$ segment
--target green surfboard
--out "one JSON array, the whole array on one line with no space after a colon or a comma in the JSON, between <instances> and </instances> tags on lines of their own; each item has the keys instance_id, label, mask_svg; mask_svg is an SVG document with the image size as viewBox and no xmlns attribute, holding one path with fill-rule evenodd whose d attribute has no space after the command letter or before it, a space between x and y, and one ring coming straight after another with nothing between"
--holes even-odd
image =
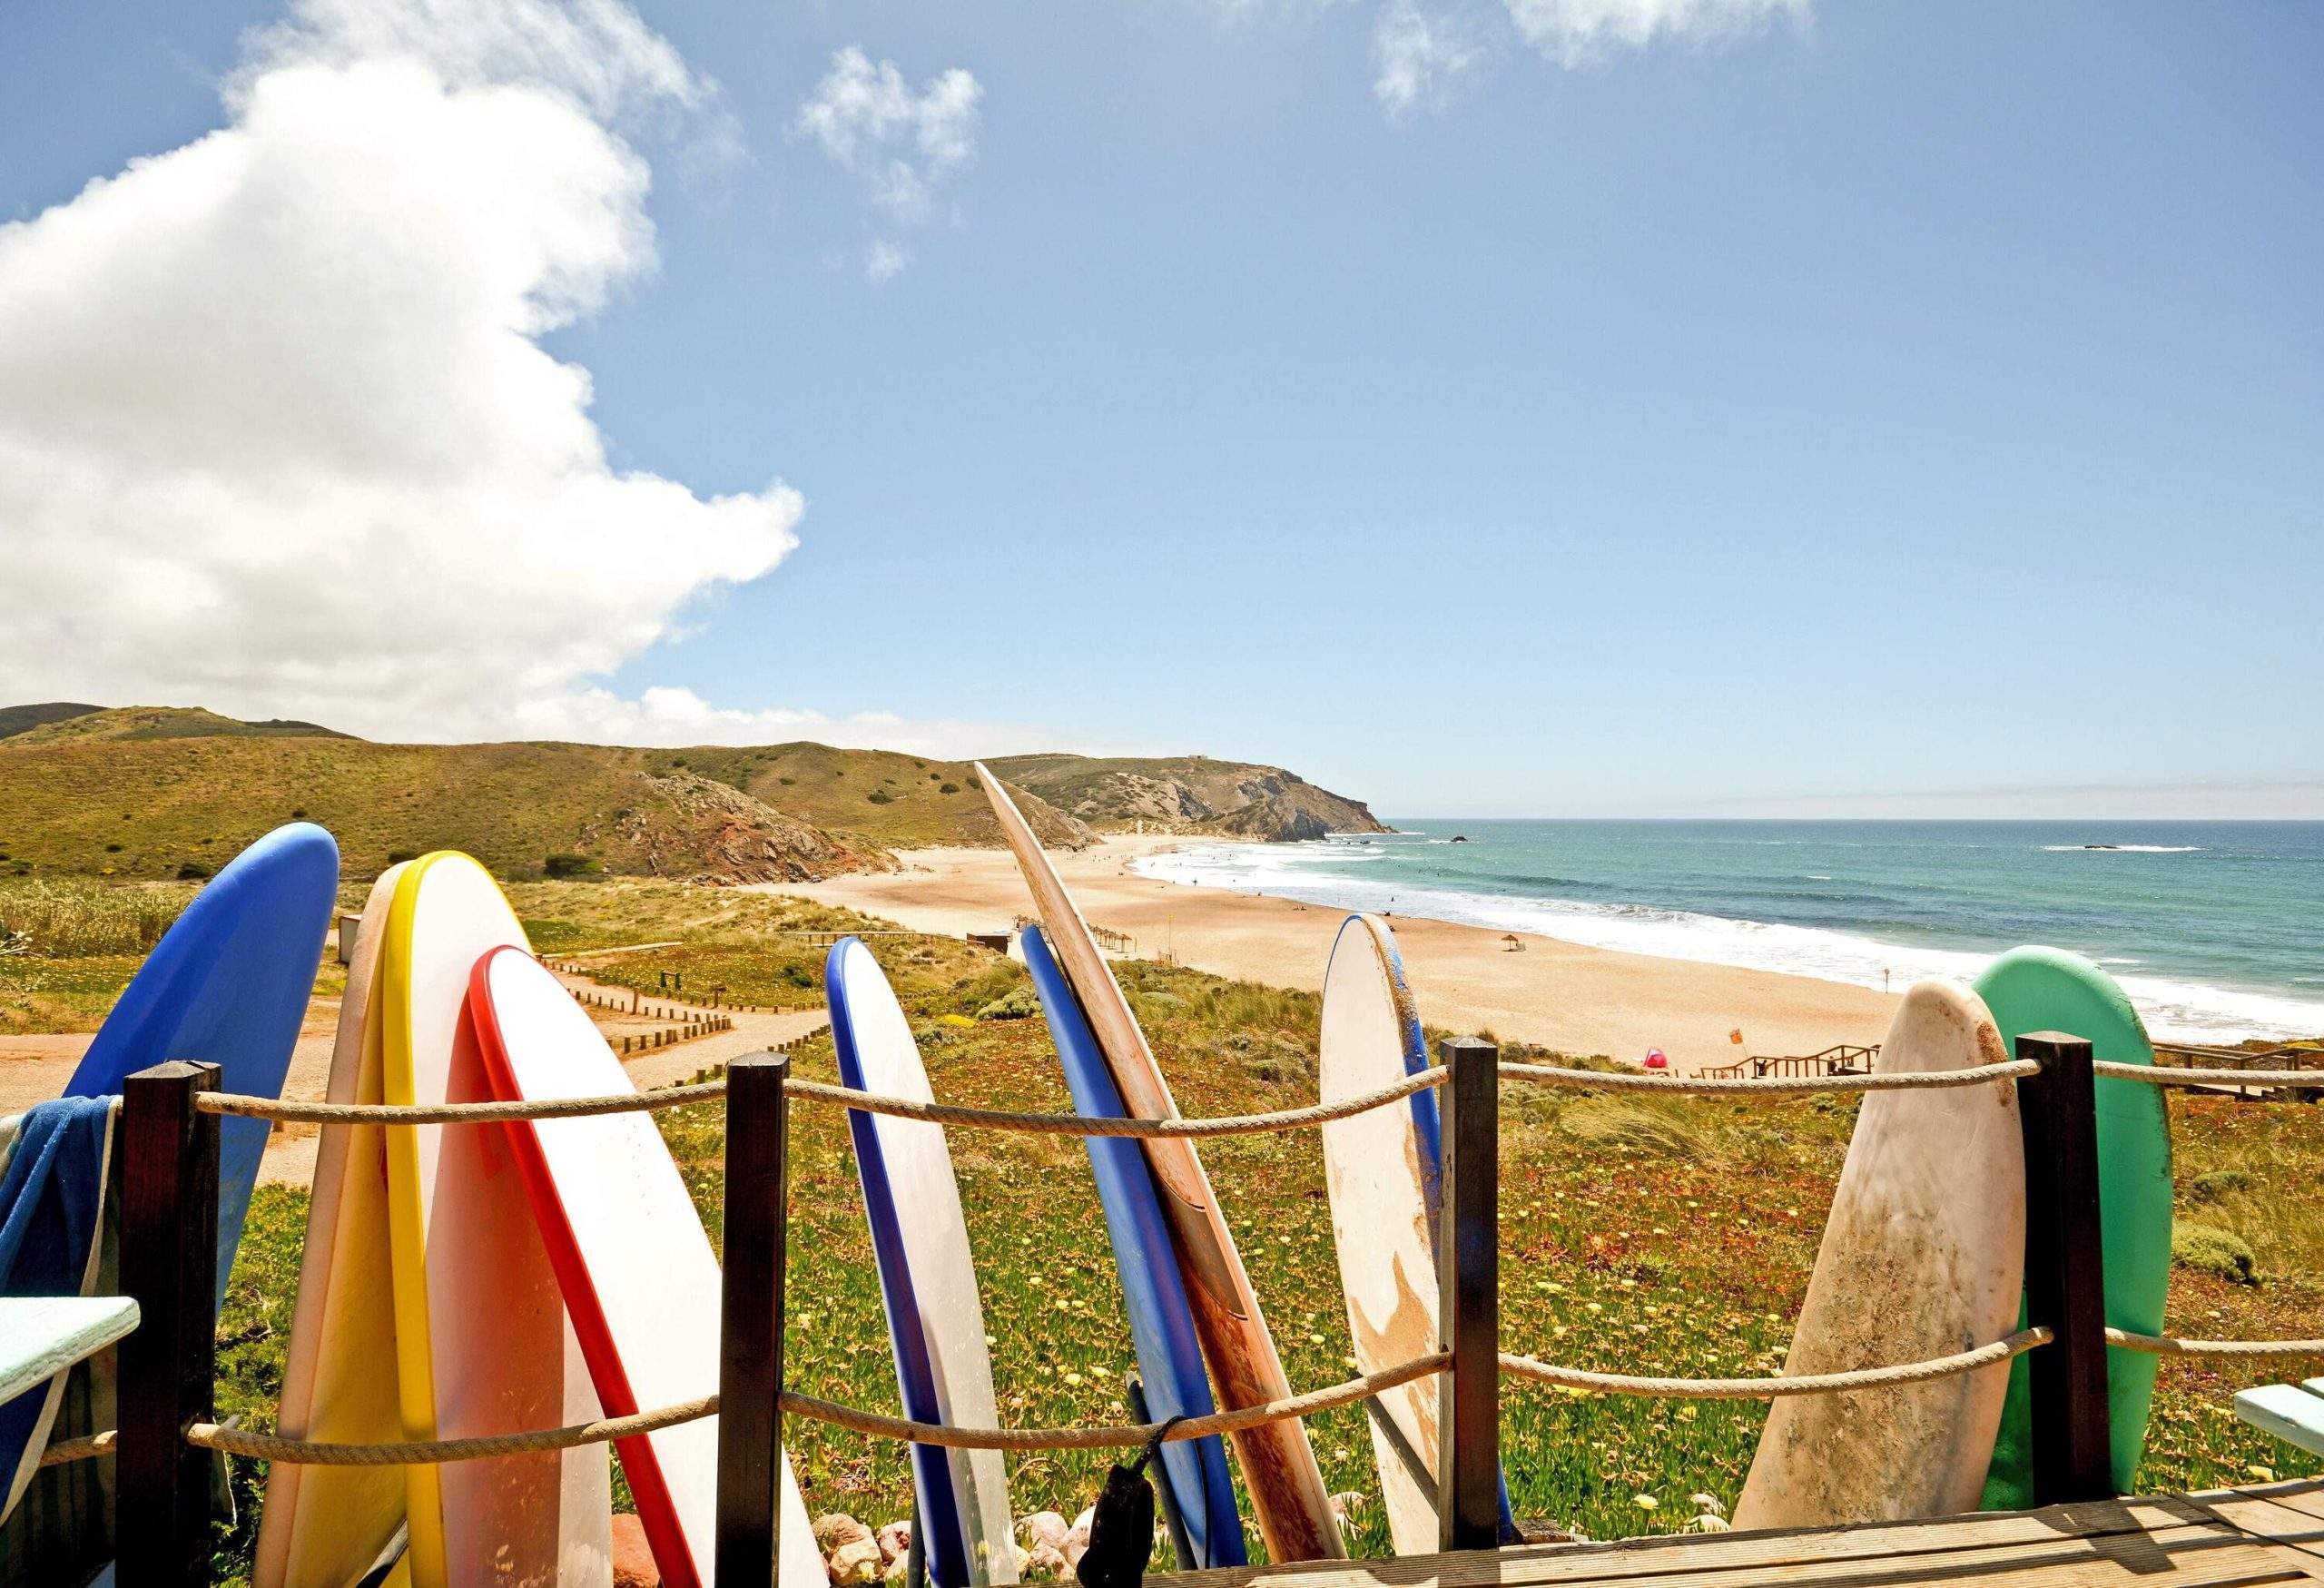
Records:
<instances>
[{"instance_id":1,"label":"green surfboard","mask_svg":"<svg viewBox=\"0 0 2324 1588\"><path fill-rule=\"evenodd\" d=\"M2162 1331L2170 1270L2172 1207L2170 1132L2162 1089L2133 1081L2100 1078L2095 1090L2106 1320L2110 1327L2150 1334ZM2089 1039L2100 1061L2152 1064L2154 1053L2139 1018L2119 986L2098 967L2077 954L2031 946L2003 954L1974 983L2012 1051L2020 1034L2055 1030ZM2112 1481L2116 1494L2130 1494L2141 1456L2159 1359L2151 1355L2111 1348L2108 1354ZM2031 1508L2030 1411L2026 1358L2014 1361L1982 1504L1988 1509Z\"/></svg>"}]
</instances>

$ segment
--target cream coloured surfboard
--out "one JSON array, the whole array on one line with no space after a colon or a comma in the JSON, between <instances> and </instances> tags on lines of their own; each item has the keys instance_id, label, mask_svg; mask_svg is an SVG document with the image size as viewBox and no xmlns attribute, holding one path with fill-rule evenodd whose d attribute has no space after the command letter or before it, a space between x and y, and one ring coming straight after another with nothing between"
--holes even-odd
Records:
<instances>
[{"instance_id":1,"label":"cream coloured surfboard","mask_svg":"<svg viewBox=\"0 0 2324 1588\"><path fill-rule=\"evenodd\" d=\"M396 1406L391 1283L385 1238L385 1181L380 1128L368 1125L321 1129L277 1423L284 1437L378 1444L401 1436ZM315 1466L277 1463L270 1466L252 1571L259 1588L320 1581L349 1581L379 1559L404 1519L404 1480L396 1467ZM325 1098L334 1103L379 1102L377 1042L367 1043L367 1019L386 921L403 867L397 864L375 881L363 909L342 997Z\"/></svg>"},{"instance_id":2,"label":"cream coloured surfboard","mask_svg":"<svg viewBox=\"0 0 2324 1588\"><path fill-rule=\"evenodd\" d=\"M720 1359L721 1275L717 1259L673 1158L650 1114L634 1113L510 1124L507 1134L606 1413L623 1416L717 1393ZM534 958L513 947L492 952L474 968L470 1001L481 1053L497 1097L530 1101L624 1094L635 1090L616 1054L562 984ZM669 1588L704 1588L714 1578L718 1420L714 1415L620 1442L618 1452L663 1582ZM787 1454L782 1470L782 1588L823 1588L827 1576Z\"/></svg>"},{"instance_id":3,"label":"cream coloured surfboard","mask_svg":"<svg viewBox=\"0 0 2324 1588\"><path fill-rule=\"evenodd\" d=\"M1288 1396L1291 1390L1246 1271L1191 1140L1157 1138L1143 1142L1173 1234L1202 1346L1222 1408L1250 1406ZM1030 893L1057 959L1079 1001L1128 1108L1137 1118L1174 1118L1177 1112L1162 1072L1088 927L1023 817L990 770L979 764L976 773ZM1290 1418L1232 1435L1255 1515L1273 1561L1344 1557L1345 1553L1318 1463L1301 1422Z\"/></svg>"},{"instance_id":4,"label":"cream coloured surfboard","mask_svg":"<svg viewBox=\"0 0 2324 1588\"><path fill-rule=\"evenodd\" d=\"M1846 1370L1942 1356L2000 1339L2016 1325L2022 1287L2025 1215L2024 1156L2014 1083L2004 1081L1954 1090L1867 1094L1864 1100L1786 1365L1787 1376ZM1951 1515L1978 1507L2010 1374L2006 1363L1922 1384L1775 1400L1733 1519L1738 1528L1796 1527ZM1948 1070L2003 1061L2008 1057L1992 1016L1975 993L1953 982L1922 981L1908 991L1879 1052L1876 1072Z\"/></svg>"},{"instance_id":5,"label":"cream coloured surfboard","mask_svg":"<svg viewBox=\"0 0 2324 1588\"><path fill-rule=\"evenodd\" d=\"M309 1361L303 1412L310 1437L438 1439L588 1422L599 1408L502 1129L466 1126L350 1128L336 1147L319 1143L318 1194L310 1217L310 1240L329 1230L330 1252L315 1260L320 1294L300 1298L290 1357ZM404 1570L416 1588L476 1583L610 1583L609 1471L602 1450L579 1450L400 1471L400 1504L363 1478L340 1484L310 1472L290 1484L286 1518L268 1507L261 1582L295 1584L352 1579L378 1559L379 1521L409 1524ZM523 931L487 873L466 856L440 851L407 864L395 878L382 918L358 932L375 942L359 1040L336 1048L330 1096L405 1104L487 1100L490 1094L466 1008L469 972L489 949L525 942Z\"/></svg>"},{"instance_id":6,"label":"cream coloured surfboard","mask_svg":"<svg viewBox=\"0 0 2324 1588\"><path fill-rule=\"evenodd\" d=\"M1439 1204L1440 1151L1434 1096L1422 1092L1409 1101L1324 1123L1321 1135L1337 1253L1357 1369L1370 1373L1435 1352L1441 1336L1434 1219ZM1419 1022L1388 928L1374 916L1354 914L1343 922L1325 973L1321 1017L1319 1093L1326 1103L1377 1090L1406 1077L1419 1059ZM1426 1378L1381 1393L1368 1419L1393 1544L1400 1554L1430 1553L1440 1547L1434 1481L1438 1459L1438 1385Z\"/></svg>"}]
</instances>

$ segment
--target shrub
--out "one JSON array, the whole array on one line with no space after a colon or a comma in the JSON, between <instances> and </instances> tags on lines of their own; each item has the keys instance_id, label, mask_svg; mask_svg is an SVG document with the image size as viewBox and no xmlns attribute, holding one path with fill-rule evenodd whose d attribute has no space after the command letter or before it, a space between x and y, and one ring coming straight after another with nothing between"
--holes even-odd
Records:
<instances>
[{"instance_id":1,"label":"shrub","mask_svg":"<svg viewBox=\"0 0 2324 1588\"><path fill-rule=\"evenodd\" d=\"M301 821L307 819L308 814L304 807L292 808L290 814L291 819Z\"/></svg>"},{"instance_id":2,"label":"shrub","mask_svg":"<svg viewBox=\"0 0 2324 1588\"><path fill-rule=\"evenodd\" d=\"M392 865L408 863L417 858L417 852L407 849L397 849L389 851L386 859L388 864Z\"/></svg>"},{"instance_id":3,"label":"shrub","mask_svg":"<svg viewBox=\"0 0 2324 1588\"><path fill-rule=\"evenodd\" d=\"M123 846L121 843L114 842L105 844L105 853L118 853L123 852Z\"/></svg>"},{"instance_id":4,"label":"shrub","mask_svg":"<svg viewBox=\"0 0 2324 1588\"><path fill-rule=\"evenodd\" d=\"M895 796L884 790L875 788L865 796L870 803L882 805L893 802Z\"/></svg>"},{"instance_id":5,"label":"shrub","mask_svg":"<svg viewBox=\"0 0 2324 1588\"><path fill-rule=\"evenodd\" d=\"M554 879L568 879L604 874L603 863L592 857L574 853L550 853L544 861L544 874Z\"/></svg>"},{"instance_id":6,"label":"shrub","mask_svg":"<svg viewBox=\"0 0 2324 1588\"><path fill-rule=\"evenodd\" d=\"M188 860L181 863L175 874L180 881L196 881L209 878L214 873L212 867L199 861Z\"/></svg>"},{"instance_id":7,"label":"shrub","mask_svg":"<svg viewBox=\"0 0 2324 1588\"><path fill-rule=\"evenodd\" d=\"M31 955L54 959L141 953L151 949L175 919L184 902L182 893L84 883L34 883L0 891L0 940L18 940Z\"/></svg>"},{"instance_id":8,"label":"shrub","mask_svg":"<svg viewBox=\"0 0 2324 1588\"><path fill-rule=\"evenodd\" d=\"M2181 1224L2173 1230L2171 1257L2174 1266L2212 1275L2234 1284L2257 1285L2259 1280L2254 1256L2246 1241L2230 1232L2201 1224Z\"/></svg>"},{"instance_id":9,"label":"shrub","mask_svg":"<svg viewBox=\"0 0 2324 1588\"><path fill-rule=\"evenodd\" d=\"M2216 1203L2233 1194L2248 1190L2254 1183L2254 1177L2246 1170L2227 1169L2207 1172L2198 1176L2189 1184L2187 1197L2191 1203Z\"/></svg>"},{"instance_id":10,"label":"shrub","mask_svg":"<svg viewBox=\"0 0 2324 1588\"><path fill-rule=\"evenodd\" d=\"M956 794L960 792L960 786L956 782L945 781L940 784L940 793L947 794Z\"/></svg>"},{"instance_id":11,"label":"shrub","mask_svg":"<svg viewBox=\"0 0 2324 1588\"><path fill-rule=\"evenodd\" d=\"M976 1018L980 1020L1000 1021L1022 1019L1040 1014L1040 1003L1029 983L1017 987L1005 995L988 1003L977 1011Z\"/></svg>"}]
</instances>

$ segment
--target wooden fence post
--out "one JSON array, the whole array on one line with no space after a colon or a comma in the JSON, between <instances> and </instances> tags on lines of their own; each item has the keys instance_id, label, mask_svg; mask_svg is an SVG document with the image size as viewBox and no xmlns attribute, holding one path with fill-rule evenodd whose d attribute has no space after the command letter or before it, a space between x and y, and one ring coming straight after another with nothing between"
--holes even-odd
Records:
<instances>
[{"instance_id":1,"label":"wooden fence post","mask_svg":"<svg viewBox=\"0 0 2324 1588\"><path fill-rule=\"evenodd\" d=\"M193 1108L196 1092L217 1090L218 1068L172 1060L133 1074L125 1080L119 1149L123 1175L120 1275L123 1290L140 1306L140 1324L118 1347L117 1579L123 1588L160 1588L211 1583L211 1455L183 1440L188 1425L213 1418L220 1119Z\"/></svg>"},{"instance_id":2,"label":"wooden fence post","mask_svg":"<svg viewBox=\"0 0 2324 1588\"><path fill-rule=\"evenodd\" d=\"M1498 1045L1477 1038L1450 1038L1440 1043L1440 1056L1451 1077L1444 1091L1440 1242L1440 1336L1453 1360L1439 1378L1438 1494L1441 1550L1491 1549L1499 1544L1499 1440Z\"/></svg>"},{"instance_id":3,"label":"wooden fence post","mask_svg":"<svg viewBox=\"0 0 2324 1588\"><path fill-rule=\"evenodd\" d=\"M2092 1043L2060 1031L2021 1034L2015 1044L2015 1057L2041 1063L2041 1073L2019 1079L2018 1091L2027 1176L2025 1283L2028 1322L2051 1328L2055 1339L2028 1356L2032 1485L2036 1506L2109 1498L2112 1489L2103 1265Z\"/></svg>"},{"instance_id":4,"label":"wooden fence post","mask_svg":"<svg viewBox=\"0 0 2324 1588\"><path fill-rule=\"evenodd\" d=\"M715 1579L717 1588L764 1588L774 1580L780 1552L782 1448L780 1401L783 1379L783 1317L786 1269L785 1224L787 1104L784 1084L789 1061L778 1052L735 1059L727 1070Z\"/></svg>"}]
</instances>

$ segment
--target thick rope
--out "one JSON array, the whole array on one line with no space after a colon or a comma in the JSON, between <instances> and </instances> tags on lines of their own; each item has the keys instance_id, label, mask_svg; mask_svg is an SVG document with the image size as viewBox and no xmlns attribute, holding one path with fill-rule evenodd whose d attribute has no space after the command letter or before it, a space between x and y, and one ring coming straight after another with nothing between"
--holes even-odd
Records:
<instances>
[{"instance_id":1,"label":"thick rope","mask_svg":"<svg viewBox=\"0 0 2324 1588\"><path fill-rule=\"evenodd\" d=\"M1946 1071L1913 1071L1796 1078L1718 1078L1664 1076L1637 1072L1607 1072L1505 1061L1498 1067L1503 1078L1584 1090L1637 1090L1681 1095L1718 1096L1741 1094L1787 1096L1822 1093L1941 1090L1975 1086L2040 1072L2037 1060L2018 1060Z\"/></svg>"},{"instance_id":2,"label":"thick rope","mask_svg":"<svg viewBox=\"0 0 2324 1588\"><path fill-rule=\"evenodd\" d=\"M2259 1341L2191 1339L2144 1334L2108 1327L2105 1332L2107 1342L2115 1347L2149 1354L2198 1357L2285 1357L2324 1356L2324 1339Z\"/></svg>"},{"instance_id":3,"label":"thick rope","mask_svg":"<svg viewBox=\"0 0 2324 1588\"><path fill-rule=\"evenodd\" d=\"M1009 1450L1123 1448L1141 1446L1152 1441L1174 1442L1241 1431L1256 1426L1313 1415L1360 1402L1384 1391L1443 1371L1451 1363L1450 1352L1438 1352L1335 1386L1208 1415L1161 1423L1068 1428L981 1429L933 1425L884 1415L787 1391L782 1396L783 1411L870 1435L952 1448Z\"/></svg>"},{"instance_id":4,"label":"thick rope","mask_svg":"<svg viewBox=\"0 0 2324 1588\"><path fill-rule=\"evenodd\" d=\"M1019 1132L1088 1137L1193 1138L1270 1133L1318 1124L1369 1111L1446 1082L1449 1072L1438 1067L1409 1074L1389 1086L1344 1100L1265 1113L1193 1119L1087 1118L1080 1115L998 1110L903 1100L812 1081L787 1081L786 1093L811 1100L840 1104L858 1110L947 1125L970 1126Z\"/></svg>"},{"instance_id":5,"label":"thick rope","mask_svg":"<svg viewBox=\"0 0 2324 1588\"><path fill-rule=\"evenodd\" d=\"M1646 1397L1699 1399L1748 1399L1836 1393L1921 1382L1969 1372L2010 1360L2053 1339L2051 1329L2038 1327L2016 1332L1999 1341L1972 1350L1915 1363L1821 1374L1758 1378L1709 1379L1668 1378L1600 1373L1561 1366L1508 1353L1501 1355L1502 1373L1579 1390Z\"/></svg>"},{"instance_id":6,"label":"thick rope","mask_svg":"<svg viewBox=\"0 0 2324 1588\"><path fill-rule=\"evenodd\" d=\"M716 1415L719 1398L714 1395L644 1413L553 1429L449 1440L371 1444L319 1443L251 1433L210 1423L194 1423L185 1432L188 1444L247 1457L305 1465L377 1466L443 1464L557 1450L629 1438Z\"/></svg>"},{"instance_id":7,"label":"thick rope","mask_svg":"<svg viewBox=\"0 0 2324 1588\"><path fill-rule=\"evenodd\" d=\"M1140 1425L1015 1430L961 1428L895 1418L787 1391L781 1396L783 1411L872 1435L955 1448L990 1449L1128 1448L1140 1446L1159 1436L1173 1441L1226 1433L1334 1409L1445 1369L1451 1354L1442 1352L1333 1386L1200 1418ZM713 1395L647 1413L554 1429L450 1440L359 1445L313 1442L247 1433L197 1422L187 1430L187 1442L195 1446L290 1465L351 1466L434 1465L507 1456L613 1442L718 1414L719 1396Z\"/></svg>"},{"instance_id":8,"label":"thick rope","mask_svg":"<svg viewBox=\"0 0 2324 1588\"><path fill-rule=\"evenodd\" d=\"M626 1094L517 1102L488 1101L423 1105L303 1103L231 1093L197 1092L194 1105L200 1111L284 1122L399 1125L469 1123L582 1117L666 1110L724 1096L727 1083L722 1079Z\"/></svg>"},{"instance_id":9,"label":"thick rope","mask_svg":"<svg viewBox=\"0 0 2324 1588\"><path fill-rule=\"evenodd\" d=\"M37 1465L44 1468L114 1454L118 1439L117 1430L107 1430L89 1436L54 1443L44 1449Z\"/></svg>"},{"instance_id":10,"label":"thick rope","mask_svg":"<svg viewBox=\"0 0 2324 1588\"><path fill-rule=\"evenodd\" d=\"M2095 1075L2167 1087L2203 1087L2220 1085L2247 1085L2263 1087L2304 1087L2324 1090L2324 1070L2295 1070L2177 1068L2097 1060L2092 1067Z\"/></svg>"}]
</instances>

